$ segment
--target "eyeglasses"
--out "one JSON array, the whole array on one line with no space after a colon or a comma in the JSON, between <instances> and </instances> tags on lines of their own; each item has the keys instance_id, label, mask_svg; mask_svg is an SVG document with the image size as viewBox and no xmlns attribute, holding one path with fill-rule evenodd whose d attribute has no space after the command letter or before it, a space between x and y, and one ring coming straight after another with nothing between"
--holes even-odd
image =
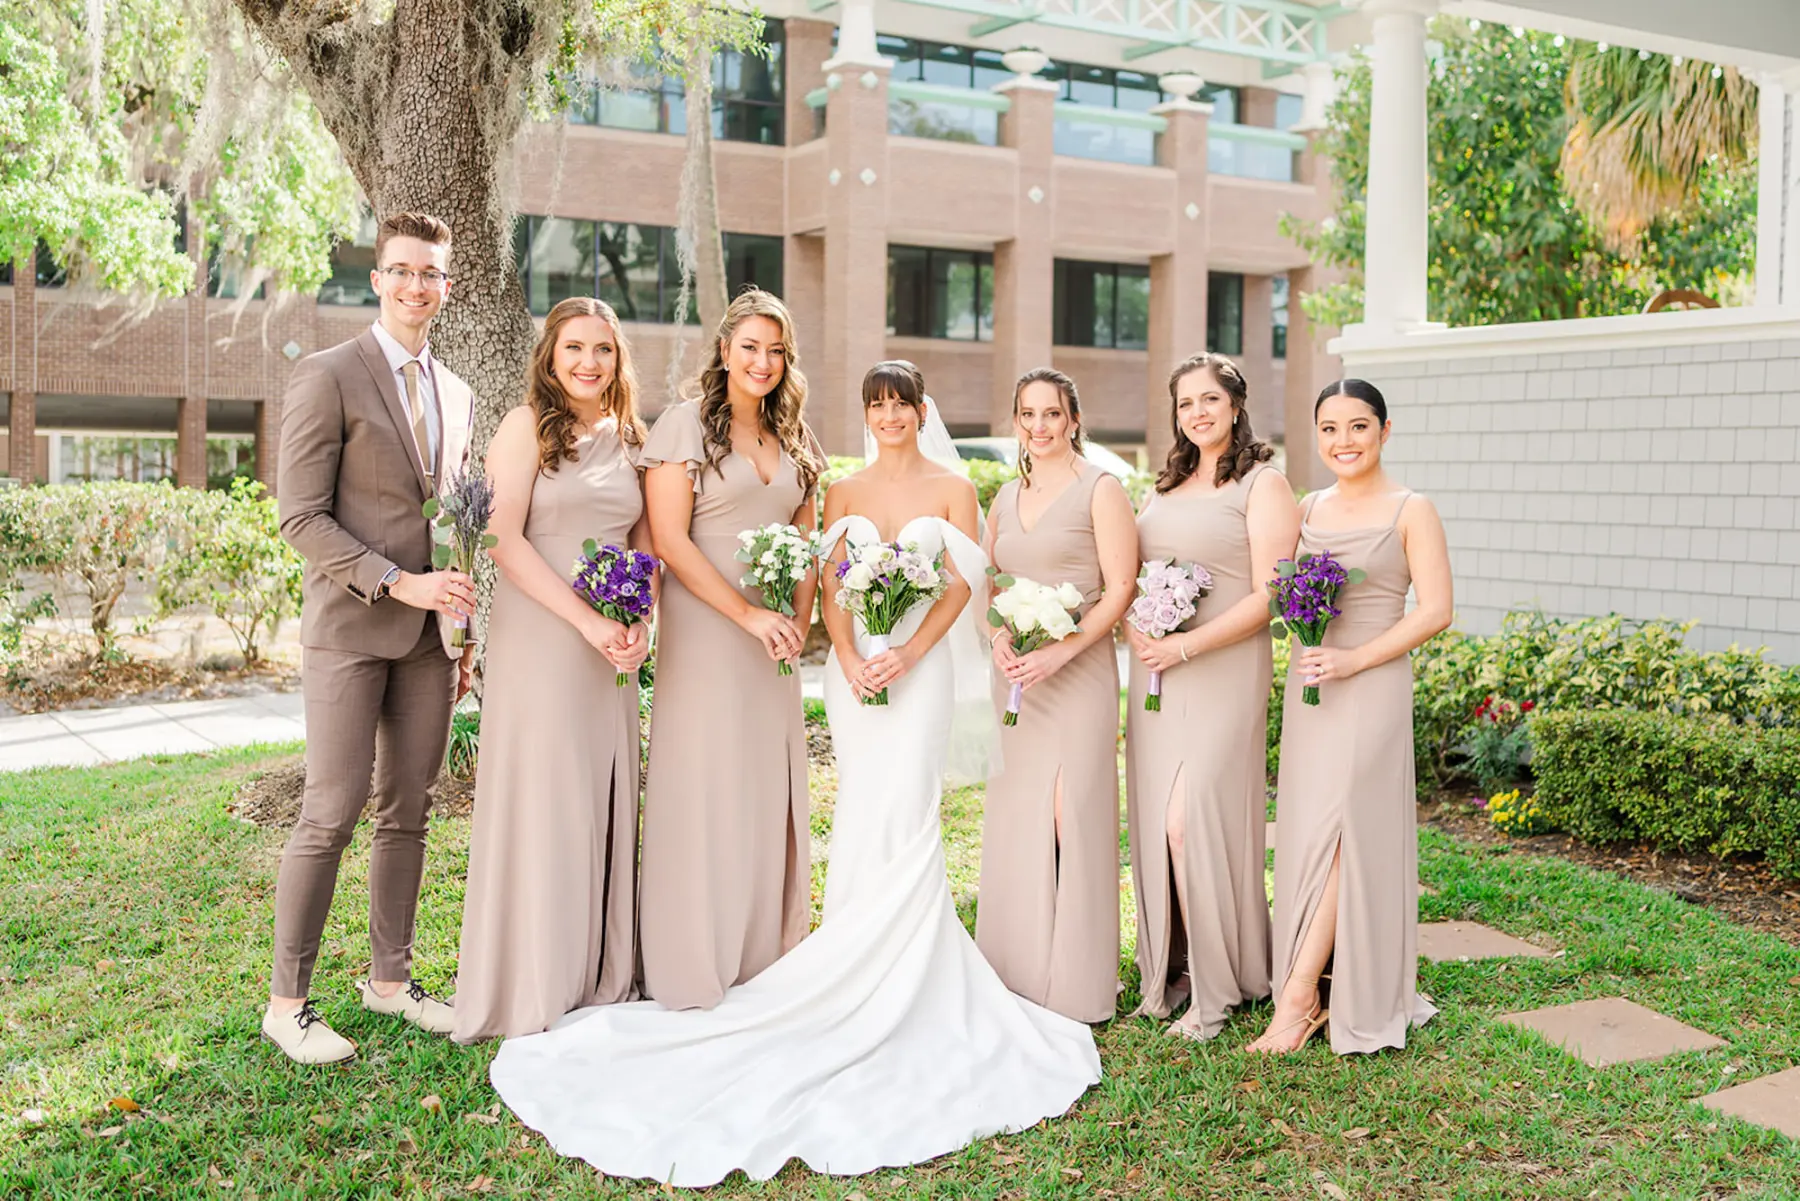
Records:
<instances>
[{"instance_id":1,"label":"eyeglasses","mask_svg":"<svg viewBox=\"0 0 1800 1201\"><path fill-rule=\"evenodd\" d=\"M445 273L432 268L418 271L402 266L389 266L376 269L400 286L410 286L416 280L431 289L442 289L449 281L449 276Z\"/></svg>"}]
</instances>

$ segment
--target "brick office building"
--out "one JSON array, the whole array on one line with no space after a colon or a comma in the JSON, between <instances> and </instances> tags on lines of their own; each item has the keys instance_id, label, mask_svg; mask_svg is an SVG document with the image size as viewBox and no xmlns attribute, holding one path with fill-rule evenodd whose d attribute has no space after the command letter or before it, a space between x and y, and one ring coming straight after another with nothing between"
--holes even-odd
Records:
<instances>
[{"instance_id":1,"label":"brick office building","mask_svg":"<svg viewBox=\"0 0 1800 1201\"><path fill-rule=\"evenodd\" d=\"M1078 379L1090 428L1102 442L1148 446L1154 462L1167 444L1165 374L1172 362L1203 347L1235 354L1247 369L1258 430L1280 434L1287 405L1303 405L1336 368L1291 296L1313 285L1314 268L1278 227L1283 212L1310 222L1329 211L1328 173L1295 126L1316 115L1330 81L1324 56L1356 33L1353 17L1285 0L1055 0L1042 6L994 0L787 1L768 4L770 57L719 56L714 111L719 202L732 286L751 279L784 295L793 310L813 392L810 419L832 451L861 447L856 385L869 362L899 356L918 362L954 433L1006 432L1012 379L1047 361ZM3 461L15 478L70 479L124 472L115 442L96 460L101 435L147 438L130 471L205 483L209 436L219 471L221 438L238 438L257 475L273 482L273 428L291 359L351 336L373 319L371 228L336 250L334 278L317 295L270 310L256 298L233 320L232 281L218 277L120 332L116 315L65 293L47 255L16 264L0 287L0 387L8 412ZM624 316L651 414L666 402L669 359L679 340L691 360L700 338L671 321L675 283L673 237L683 150L680 81L647 78L581 98L566 125L535 127L520 143L518 257L534 313L570 294L600 294Z\"/></svg>"}]
</instances>

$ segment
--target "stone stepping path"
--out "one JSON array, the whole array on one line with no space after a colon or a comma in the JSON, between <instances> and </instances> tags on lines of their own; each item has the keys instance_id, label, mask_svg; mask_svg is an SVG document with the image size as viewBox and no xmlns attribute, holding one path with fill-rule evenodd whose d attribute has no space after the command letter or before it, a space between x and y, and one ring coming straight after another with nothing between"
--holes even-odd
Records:
<instances>
[{"instance_id":1,"label":"stone stepping path","mask_svg":"<svg viewBox=\"0 0 1800 1201\"><path fill-rule=\"evenodd\" d=\"M1685 1051L1710 1049L1725 1046L1725 1041L1619 996L1502 1015L1500 1021L1534 1031L1573 1054L1592 1067L1600 1068L1615 1064L1657 1059Z\"/></svg>"},{"instance_id":2,"label":"stone stepping path","mask_svg":"<svg viewBox=\"0 0 1800 1201\"><path fill-rule=\"evenodd\" d=\"M1553 953L1478 923L1466 921L1443 921L1418 924L1418 953L1420 957L1436 962L1465 962L1481 959L1514 957L1519 958L1551 958Z\"/></svg>"},{"instance_id":3,"label":"stone stepping path","mask_svg":"<svg viewBox=\"0 0 1800 1201\"><path fill-rule=\"evenodd\" d=\"M1800 1141L1800 1066L1700 1097L1697 1101L1706 1107L1779 1132Z\"/></svg>"}]
</instances>

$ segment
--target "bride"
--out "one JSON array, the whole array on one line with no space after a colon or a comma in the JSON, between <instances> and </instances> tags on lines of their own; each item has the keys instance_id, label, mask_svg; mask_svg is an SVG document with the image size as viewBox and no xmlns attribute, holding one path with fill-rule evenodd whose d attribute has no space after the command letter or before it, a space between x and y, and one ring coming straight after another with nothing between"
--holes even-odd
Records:
<instances>
[{"instance_id":1,"label":"bride","mask_svg":"<svg viewBox=\"0 0 1800 1201\"><path fill-rule=\"evenodd\" d=\"M647 1001L576 1011L548 1032L506 1041L490 1068L501 1099L563 1154L580 1157L603 1172L691 1187L715 1184L736 1168L766 1180L796 1155L815 1171L846 1176L924 1161L1065 1112L1101 1074L1090 1029L1007 992L960 924L948 886L938 815L941 782L980 779L996 741L985 644L968 601L987 564L975 540L978 508L972 485L949 467L956 453L911 363L885 362L870 370L863 387L870 463L830 488L825 499L828 556L840 562L847 542L900 541L943 556L953 584L935 604L910 611L879 655L828 598L825 610L834 648L826 674L826 706L839 774L822 925L794 950L708 1011L670 1011ZM860 697L888 688L888 706L864 706Z\"/></svg>"}]
</instances>

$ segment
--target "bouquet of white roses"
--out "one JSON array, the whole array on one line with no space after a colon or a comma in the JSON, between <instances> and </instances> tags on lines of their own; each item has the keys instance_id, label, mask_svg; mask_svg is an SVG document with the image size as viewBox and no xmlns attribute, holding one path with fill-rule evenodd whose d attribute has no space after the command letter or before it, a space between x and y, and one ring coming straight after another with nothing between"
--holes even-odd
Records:
<instances>
[{"instance_id":1,"label":"bouquet of white roses","mask_svg":"<svg viewBox=\"0 0 1800 1201\"><path fill-rule=\"evenodd\" d=\"M994 599L988 613L989 626L1007 631L1015 655L1026 654L1052 642L1060 641L1080 631L1074 613L1084 601L1080 591L1067 582L1054 586L1044 585L1028 579L1008 576L990 567L989 572L996 587L1003 589ZM1013 683L1002 725L1016 726L1022 700L1022 685Z\"/></svg>"},{"instance_id":2,"label":"bouquet of white roses","mask_svg":"<svg viewBox=\"0 0 1800 1201\"><path fill-rule=\"evenodd\" d=\"M839 586L836 596L837 606L855 617L869 636L871 658L891 649L888 637L905 615L918 605L933 603L944 594L949 580L941 555L931 558L918 551L917 544L885 543L848 544L846 558L835 567ZM888 693L885 688L863 702L872 705L888 705Z\"/></svg>"},{"instance_id":3,"label":"bouquet of white roses","mask_svg":"<svg viewBox=\"0 0 1800 1201\"><path fill-rule=\"evenodd\" d=\"M749 566L739 582L741 586L757 588L761 592L764 607L791 617L795 617L794 594L801 581L812 568L820 552L815 532L801 530L790 524L770 524L742 532L738 535L740 546L735 558ZM793 668L787 660L780 660L777 669L778 675L793 675Z\"/></svg>"}]
</instances>

